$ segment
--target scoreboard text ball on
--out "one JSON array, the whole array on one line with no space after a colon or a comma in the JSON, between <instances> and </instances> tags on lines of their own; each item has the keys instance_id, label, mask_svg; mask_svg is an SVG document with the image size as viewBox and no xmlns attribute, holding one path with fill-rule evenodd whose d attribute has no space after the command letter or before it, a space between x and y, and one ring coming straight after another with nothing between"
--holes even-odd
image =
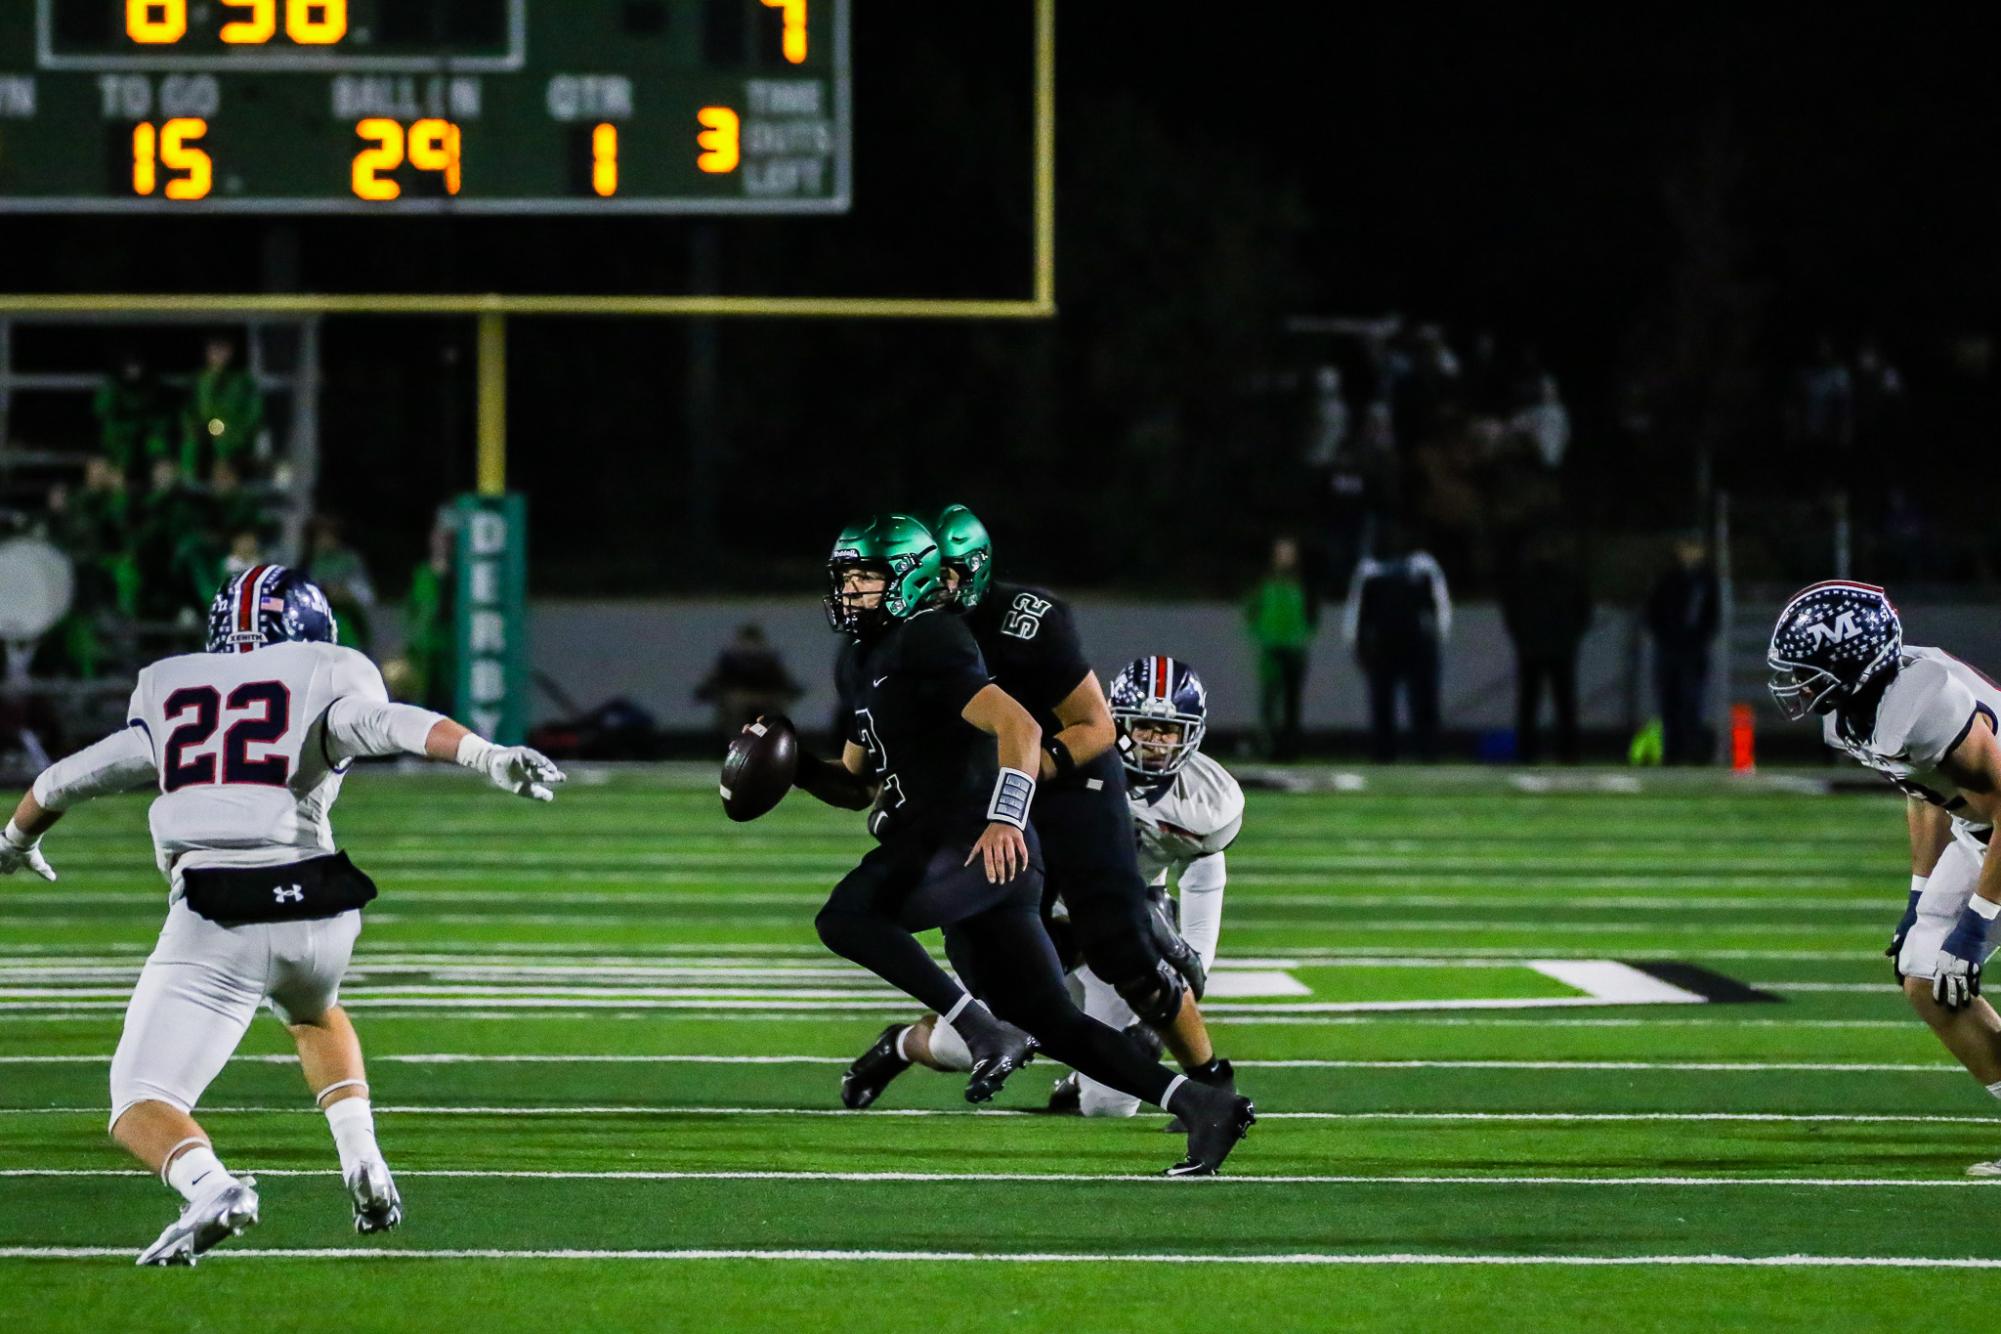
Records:
<instances>
[{"instance_id":1,"label":"scoreboard text ball on","mask_svg":"<svg viewBox=\"0 0 2001 1334\"><path fill-rule=\"evenodd\" d=\"M852 180L848 0L7 0L0 4L0 211L52 212L497 213L821 213L847 210Z\"/></svg>"}]
</instances>

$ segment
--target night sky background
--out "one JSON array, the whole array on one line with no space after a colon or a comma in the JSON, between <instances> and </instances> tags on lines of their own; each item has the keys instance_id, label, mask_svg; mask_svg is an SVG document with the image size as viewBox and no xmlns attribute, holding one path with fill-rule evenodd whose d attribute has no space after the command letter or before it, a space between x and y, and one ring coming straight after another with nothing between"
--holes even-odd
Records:
<instances>
[{"instance_id":1,"label":"night sky background","mask_svg":"<svg viewBox=\"0 0 2001 1334\"><path fill-rule=\"evenodd\" d=\"M537 588L562 593L786 587L806 579L847 510L964 499L983 510L1025 574L1075 585L1222 590L1256 567L1271 528L1297 520L1280 466L1298 453L1299 407L1284 378L1324 355L1286 317L1398 313L1535 351L1560 380L1576 429L1566 496L1610 522L1671 527L1695 516L1696 492L1674 412L1642 448L1623 426L1634 381L1692 409L1684 433L1727 458L1765 449L1778 394L1816 336L1882 339L1943 446L1975 449L1991 440L1991 391L1966 349L1989 335L1996 297L1994 132L1990 49L1966 15L1814 7L1146 6L1066 0L1059 7L1059 320L1031 325L517 320L512 365L513 484L531 494ZM857 206L845 219L534 221L9 219L0 223L0 261L10 290L256 290L274 275L308 290L683 292L706 285L696 254L713 247L712 285L731 293L1028 296L1031 14L1027 3L860 0L855 27ZM421 552L431 507L472 480L471 322L343 319L328 324L324 503L348 515L392 593ZM714 422L689 419L689 348L712 335L720 373Z\"/></svg>"}]
</instances>

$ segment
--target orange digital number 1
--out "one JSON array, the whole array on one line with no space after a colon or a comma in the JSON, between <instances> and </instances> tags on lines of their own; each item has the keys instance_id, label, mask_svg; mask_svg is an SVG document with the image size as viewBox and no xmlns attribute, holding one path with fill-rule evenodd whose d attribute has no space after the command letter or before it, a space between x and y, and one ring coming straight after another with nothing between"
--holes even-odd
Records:
<instances>
[{"instance_id":1,"label":"orange digital number 1","mask_svg":"<svg viewBox=\"0 0 2001 1334\"><path fill-rule=\"evenodd\" d=\"M592 182L595 193L600 197L609 198L617 194L619 186L619 137L617 125L610 123L601 123L595 127L592 137L593 165Z\"/></svg>"}]
</instances>

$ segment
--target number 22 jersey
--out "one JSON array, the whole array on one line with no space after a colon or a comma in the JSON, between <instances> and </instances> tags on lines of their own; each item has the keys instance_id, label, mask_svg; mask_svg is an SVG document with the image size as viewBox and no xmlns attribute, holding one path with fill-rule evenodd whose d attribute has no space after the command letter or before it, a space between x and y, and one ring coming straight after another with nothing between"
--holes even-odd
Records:
<instances>
[{"instance_id":1,"label":"number 22 jersey","mask_svg":"<svg viewBox=\"0 0 2001 1334\"><path fill-rule=\"evenodd\" d=\"M286 642L239 654L194 653L165 659L142 670L130 701L127 730L51 767L36 788L128 789L155 780L159 791L148 816L159 868L179 887L177 872L192 867L282 865L336 851L329 815L353 758L395 750L328 724L329 710L343 697L386 706L387 694L377 667L362 653L325 642Z\"/></svg>"}]
</instances>

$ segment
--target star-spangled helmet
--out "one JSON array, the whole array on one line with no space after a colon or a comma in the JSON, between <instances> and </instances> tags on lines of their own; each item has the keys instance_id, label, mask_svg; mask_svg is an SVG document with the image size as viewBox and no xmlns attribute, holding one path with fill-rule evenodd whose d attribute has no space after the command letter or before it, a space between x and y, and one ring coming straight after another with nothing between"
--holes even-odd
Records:
<instances>
[{"instance_id":1,"label":"star-spangled helmet","mask_svg":"<svg viewBox=\"0 0 2001 1334\"><path fill-rule=\"evenodd\" d=\"M1185 663L1162 654L1136 658L1116 675L1108 693L1120 754L1126 768L1134 774L1152 780L1176 774L1199 748L1206 730L1207 702L1205 688L1197 673ZM1169 743L1137 742L1130 734L1135 724L1163 730L1179 729L1178 740Z\"/></svg>"},{"instance_id":2,"label":"star-spangled helmet","mask_svg":"<svg viewBox=\"0 0 2001 1334\"><path fill-rule=\"evenodd\" d=\"M211 604L206 651L213 653L240 653L280 642L338 642L337 622L323 591L301 573L278 564L260 564L226 580Z\"/></svg>"},{"instance_id":3,"label":"star-spangled helmet","mask_svg":"<svg viewBox=\"0 0 2001 1334\"><path fill-rule=\"evenodd\" d=\"M1768 649L1769 689L1783 714L1794 721L1810 713L1824 714L1851 698L1884 672L1895 672L1904 642L1899 614L1881 587L1844 580L1828 580L1808 586L1790 599L1777 620Z\"/></svg>"}]
</instances>

